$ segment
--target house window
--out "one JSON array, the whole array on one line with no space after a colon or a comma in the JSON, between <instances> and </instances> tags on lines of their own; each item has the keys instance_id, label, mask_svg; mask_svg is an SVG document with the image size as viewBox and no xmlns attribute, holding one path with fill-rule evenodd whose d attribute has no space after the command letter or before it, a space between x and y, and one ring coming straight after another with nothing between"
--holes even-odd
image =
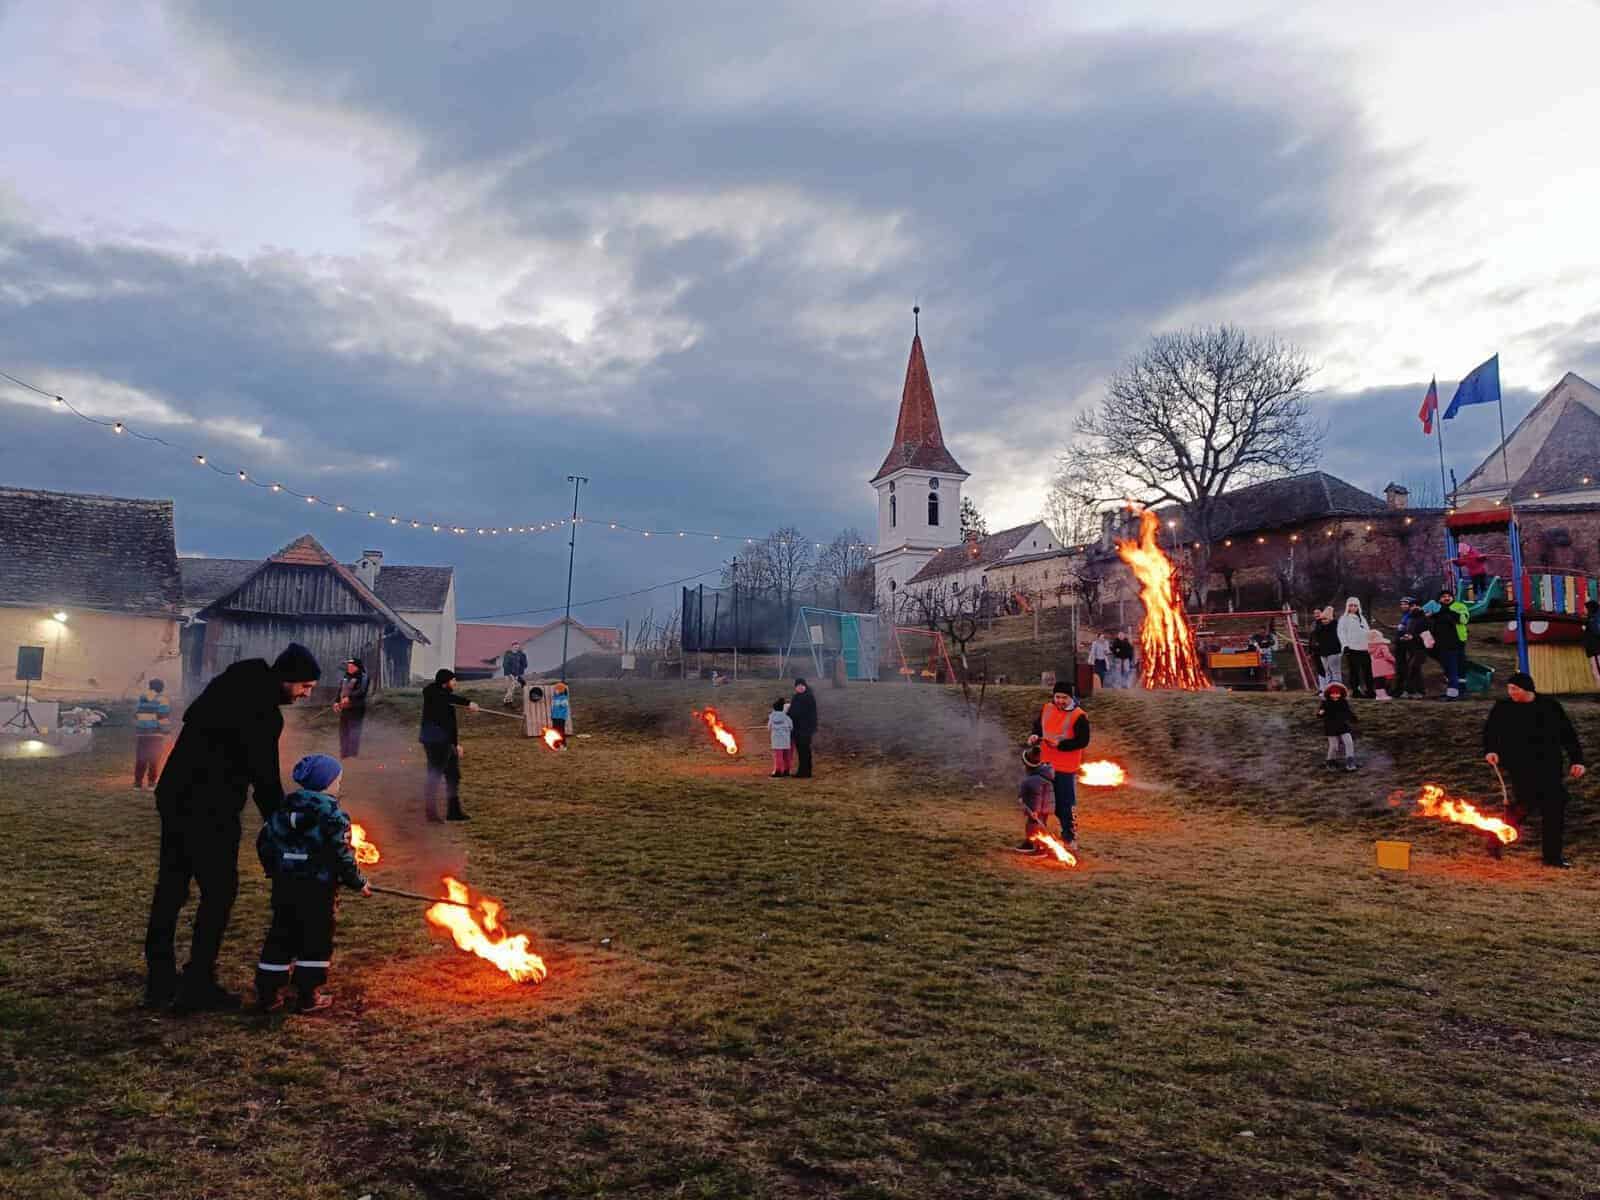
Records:
<instances>
[{"instance_id":1,"label":"house window","mask_svg":"<svg viewBox=\"0 0 1600 1200\"><path fill-rule=\"evenodd\" d=\"M952 593L960 592L959 591L960 586L958 581L953 581L951 584L951 589Z\"/></svg>"},{"instance_id":2,"label":"house window","mask_svg":"<svg viewBox=\"0 0 1600 1200\"><path fill-rule=\"evenodd\" d=\"M928 526L935 527L940 525L939 514L939 497L937 491L930 491L928 499Z\"/></svg>"}]
</instances>

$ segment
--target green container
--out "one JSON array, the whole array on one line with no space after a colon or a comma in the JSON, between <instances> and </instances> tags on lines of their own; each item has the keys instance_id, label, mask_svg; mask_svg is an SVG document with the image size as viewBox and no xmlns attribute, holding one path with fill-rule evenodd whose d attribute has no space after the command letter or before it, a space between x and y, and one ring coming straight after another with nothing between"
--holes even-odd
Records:
<instances>
[{"instance_id":1,"label":"green container","mask_svg":"<svg viewBox=\"0 0 1600 1200\"><path fill-rule=\"evenodd\" d=\"M1463 682L1467 692L1475 694L1483 694L1489 691L1493 683L1494 669L1479 663L1469 662L1464 663L1463 672Z\"/></svg>"}]
</instances>

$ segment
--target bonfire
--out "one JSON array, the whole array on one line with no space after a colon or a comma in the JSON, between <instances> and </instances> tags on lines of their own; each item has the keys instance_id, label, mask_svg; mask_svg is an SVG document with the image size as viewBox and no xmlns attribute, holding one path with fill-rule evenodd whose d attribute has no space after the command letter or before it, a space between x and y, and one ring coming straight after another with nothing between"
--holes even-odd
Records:
<instances>
[{"instance_id":1,"label":"bonfire","mask_svg":"<svg viewBox=\"0 0 1600 1200\"><path fill-rule=\"evenodd\" d=\"M1130 566L1138 582L1144 615L1140 636L1142 685L1148 689L1206 690L1212 686L1203 671L1194 636L1183 605L1175 564L1158 544L1159 519L1148 508L1140 513L1140 532L1137 541L1118 539L1118 555Z\"/></svg>"}]
</instances>

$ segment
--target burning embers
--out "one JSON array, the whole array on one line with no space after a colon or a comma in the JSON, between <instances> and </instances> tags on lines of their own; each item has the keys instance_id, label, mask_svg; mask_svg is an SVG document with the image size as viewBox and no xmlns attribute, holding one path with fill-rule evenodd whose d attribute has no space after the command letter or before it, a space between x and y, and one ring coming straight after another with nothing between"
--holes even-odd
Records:
<instances>
[{"instance_id":1,"label":"burning embers","mask_svg":"<svg viewBox=\"0 0 1600 1200\"><path fill-rule=\"evenodd\" d=\"M350 841L357 863L364 866L377 864L381 859L380 851L367 837L364 827L358 823L352 822L350 826Z\"/></svg>"},{"instance_id":2,"label":"burning embers","mask_svg":"<svg viewBox=\"0 0 1600 1200\"><path fill-rule=\"evenodd\" d=\"M546 978L548 971L542 959L531 950L530 937L525 934L509 934L499 925L500 903L482 895L476 900L481 917L470 908L461 906L471 899L468 886L453 877L445 876L442 881L450 898L459 904L436 903L426 911L425 916L429 923L450 933L457 946L486 960L517 982L539 982Z\"/></svg>"},{"instance_id":3,"label":"burning embers","mask_svg":"<svg viewBox=\"0 0 1600 1200\"><path fill-rule=\"evenodd\" d=\"M702 711L694 711L695 718L703 722L713 737L731 757L739 752L738 742L734 734L723 724L714 708L709 706Z\"/></svg>"},{"instance_id":4,"label":"burning embers","mask_svg":"<svg viewBox=\"0 0 1600 1200\"><path fill-rule=\"evenodd\" d=\"M1424 784L1415 805L1416 815L1471 826L1491 834L1503 845L1518 840L1519 834L1516 828L1500 818L1486 816L1468 801L1447 797L1441 785L1429 783ZM1398 805L1402 802L1395 799L1394 804Z\"/></svg>"},{"instance_id":5,"label":"burning embers","mask_svg":"<svg viewBox=\"0 0 1600 1200\"><path fill-rule=\"evenodd\" d=\"M1067 847L1055 837L1046 832L1036 831L1030 835L1030 839L1042 847L1055 857L1057 861L1069 867L1077 866L1077 859Z\"/></svg>"},{"instance_id":6,"label":"burning embers","mask_svg":"<svg viewBox=\"0 0 1600 1200\"><path fill-rule=\"evenodd\" d=\"M1126 780L1126 773L1120 765L1108 760L1100 760L1081 764L1078 774L1078 782L1086 786L1115 788L1122 786Z\"/></svg>"},{"instance_id":7,"label":"burning embers","mask_svg":"<svg viewBox=\"0 0 1600 1200\"><path fill-rule=\"evenodd\" d=\"M1118 539L1118 553L1136 575L1145 612L1140 634L1142 685L1148 689L1204 690L1212 687L1201 667L1193 631L1186 617L1174 564L1158 543L1159 519L1148 508L1140 513L1140 533L1137 541Z\"/></svg>"},{"instance_id":8,"label":"burning embers","mask_svg":"<svg viewBox=\"0 0 1600 1200\"><path fill-rule=\"evenodd\" d=\"M551 727L545 727L542 732L542 741L547 748L553 751L565 750L567 739L561 731Z\"/></svg>"}]
</instances>

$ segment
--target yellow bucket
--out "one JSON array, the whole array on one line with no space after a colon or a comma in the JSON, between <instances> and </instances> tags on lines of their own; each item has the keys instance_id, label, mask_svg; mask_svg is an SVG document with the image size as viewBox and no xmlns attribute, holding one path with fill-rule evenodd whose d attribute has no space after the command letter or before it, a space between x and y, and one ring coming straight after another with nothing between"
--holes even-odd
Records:
<instances>
[{"instance_id":1,"label":"yellow bucket","mask_svg":"<svg viewBox=\"0 0 1600 1200\"><path fill-rule=\"evenodd\" d=\"M1409 870L1409 865L1411 844L1407 842L1389 841L1380 840L1375 843L1377 866L1382 869L1397 870Z\"/></svg>"}]
</instances>

